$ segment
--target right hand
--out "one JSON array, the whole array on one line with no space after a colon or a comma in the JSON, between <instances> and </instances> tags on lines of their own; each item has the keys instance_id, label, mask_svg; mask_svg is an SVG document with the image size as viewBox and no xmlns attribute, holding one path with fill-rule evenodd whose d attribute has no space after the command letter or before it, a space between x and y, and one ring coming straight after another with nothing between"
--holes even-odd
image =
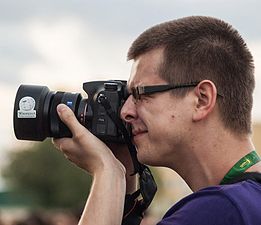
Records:
<instances>
[{"instance_id":1,"label":"right hand","mask_svg":"<svg viewBox=\"0 0 261 225\"><path fill-rule=\"evenodd\" d=\"M100 172L105 169L121 169L125 174L125 169L121 162L115 157L107 145L106 145L89 131L83 126L79 123L71 109L64 104L60 104L57 108L58 115L59 115L61 120L65 123L72 133L72 138L67 138L53 139L53 142L56 147L64 153L67 158L78 166L89 172L92 176L96 173Z\"/></svg>"}]
</instances>

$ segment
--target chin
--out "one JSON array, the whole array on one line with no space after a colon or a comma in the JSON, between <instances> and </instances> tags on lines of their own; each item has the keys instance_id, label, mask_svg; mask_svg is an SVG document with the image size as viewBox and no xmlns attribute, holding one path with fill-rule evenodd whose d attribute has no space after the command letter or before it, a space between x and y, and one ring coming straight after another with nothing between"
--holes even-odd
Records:
<instances>
[{"instance_id":1,"label":"chin","mask_svg":"<svg viewBox=\"0 0 261 225\"><path fill-rule=\"evenodd\" d=\"M144 155L137 153L137 157L139 162L146 165L151 166L156 166L155 162L152 161L150 157L146 157L146 155Z\"/></svg>"},{"instance_id":2,"label":"chin","mask_svg":"<svg viewBox=\"0 0 261 225\"><path fill-rule=\"evenodd\" d=\"M145 159L147 158L143 156L145 155L143 155L138 152L137 153L137 158L139 162L143 164L147 164L148 163L148 159Z\"/></svg>"},{"instance_id":3,"label":"chin","mask_svg":"<svg viewBox=\"0 0 261 225\"><path fill-rule=\"evenodd\" d=\"M165 162L160 161L157 157L156 159L151 157L147 155L141 154L137 153L137 157L139 162L146 165L150 166L159 167L165 167L167 166L163 163Z\"/></svg>"}]
</instances>

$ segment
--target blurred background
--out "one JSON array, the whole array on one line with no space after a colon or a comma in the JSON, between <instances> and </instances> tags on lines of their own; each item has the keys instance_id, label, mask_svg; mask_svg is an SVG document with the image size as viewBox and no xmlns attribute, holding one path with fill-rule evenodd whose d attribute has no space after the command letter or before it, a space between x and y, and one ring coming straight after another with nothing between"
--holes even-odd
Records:
<instances>
[{"instance_id":1,"label":"blurred background","mask_svg":"<svg viewBox=\"0 0 261 225\"><path fill-rule=\"evenodd\" d=\"M256 87L254 95L253 122L253 136L257 150L261 148L261 105L257 99L261 99L261 36L260 15L261 1L255 0L246 1L242 0L159 0L112 0L102 1L76 0L72 1L50 0L41 1L25 0L0 0L0 94L1 98L0 111L0 214L0 224L14 224L76 224L89 191L91 179L88 175L65 160L61 154L54 150L49 139L42 143L36 143L16 140L14 134L12 126L13 106L15 95L19 84L31 84L46 85L52 90L63 90L75 92L82 92L82 83L90 80L128 79L131 63L126 61L126 54L131 43L141 32L155 24L176 18L193 15L202 15L218 17L232 24L241 34L246 41L254 57L256 69ZM176 174L166 169L159 168L153 170L160 189L143 224L154 224L171 205L190 192L188 188Z\"/></svg>"}]
</instances>

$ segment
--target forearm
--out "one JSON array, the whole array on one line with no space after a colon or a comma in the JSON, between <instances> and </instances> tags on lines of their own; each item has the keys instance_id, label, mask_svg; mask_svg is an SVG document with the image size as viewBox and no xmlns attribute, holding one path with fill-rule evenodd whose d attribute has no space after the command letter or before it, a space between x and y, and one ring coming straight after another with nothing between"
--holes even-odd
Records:
<instances>
[{"instance_id":1,"label":"forearm","mask_svg":"<svg viewBox=\"0 0 261 225\"><path fill-rule=\"evenodd\" d=\"M130 194L136 191L137 189L137 182L138 182L137 178L137 174L133 175L134 171L133 163L127 145L123 144L107 143L108 147L112 150L113 153L116 157L124 166L126 170L126 194Z\"/></svg>"},{"instance_id":2,"label":"forearm","mask_svg":"<svg viewBox=\"0 0 261 225\"><path fill-rule=\"evenodd\" d=\"M110 149L107 145L92 134L83 126L79 123L74 114L66 105L61 104L57 106L57 111L61 119L68 127L72 133L72 138L68 138L54 139L54 145L64 153L68 159L83 169L89 172L93 177L93 183L90 194L81 218L78 225L114 225L121 224L123 213L126 190L126 169L127 173L128 191L132 191L135 187L136 182L135 177L128 176L132 165L130 159L124 159L128 153L126 145L119 146L115 145L113 146L118 148L114 150L123 158L124 163L122 163L115 157Z\"/></svg>"},{"instance_id":3,"label":"forearm","mask_svg":"<svg viewBox=\"0 0 261 225\"><path fill-rule=\"evenodd\" d=\"M125 170L116 170L108 169L103 172L93 176L93 183L90 194L87 201L86 205L81 218L78 225L116 225L121 224L124 206L124 202L126 190Z\"/></svg>"}]
</instances>

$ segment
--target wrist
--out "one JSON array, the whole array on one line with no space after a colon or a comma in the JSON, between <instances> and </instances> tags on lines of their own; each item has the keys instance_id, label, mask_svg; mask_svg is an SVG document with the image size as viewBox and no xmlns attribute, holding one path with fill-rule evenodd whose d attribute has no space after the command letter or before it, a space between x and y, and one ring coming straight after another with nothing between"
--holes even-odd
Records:
<instances>
[{"instance_id":1,"label":"wrist","mask_svg":"<svg viewBox=\"0 0 261 225\"><path fill-rule=\"evenodd\" d=\"M101 176L106 176L110 177L111 176L115 176L122 179L126 180L126 170L124 166L115 158L113 159L105 159L99 162L99 164L95 170L94 171L93 175L94 177Z\"/></svg>"}]
</instances>

